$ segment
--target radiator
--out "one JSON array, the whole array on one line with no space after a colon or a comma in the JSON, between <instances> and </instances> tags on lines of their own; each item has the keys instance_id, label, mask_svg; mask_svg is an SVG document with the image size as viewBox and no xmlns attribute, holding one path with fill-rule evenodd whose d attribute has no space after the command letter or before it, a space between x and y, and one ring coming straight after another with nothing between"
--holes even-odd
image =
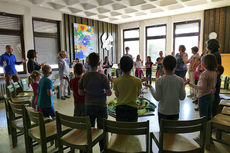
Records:
<instances>
[{"instance_id":1,"label":"radiator","mask_svg":"<svg viewBox=\"0 0 230 153\"><path fill-rule=\"evenodd\" d=\"M5 79L4 81L0 81L0 97L1 99L5 96L3 95L6 94L6 88Z\"/></svg>"}]
</instances>

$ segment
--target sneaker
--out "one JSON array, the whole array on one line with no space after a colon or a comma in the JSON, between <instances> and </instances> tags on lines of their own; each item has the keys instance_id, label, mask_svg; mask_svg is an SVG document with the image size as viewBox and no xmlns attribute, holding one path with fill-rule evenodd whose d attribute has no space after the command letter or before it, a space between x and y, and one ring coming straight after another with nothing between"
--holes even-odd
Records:
<instances>
[{"instance_id":1,"label":"sneaker","mask_svg":"<svg viewBox=\"0 0 230 153\"><path fill-rule=\"evenodd\" d=\"M65 100L66 98L63 96L61 96L61 100Z\"/></svg>"},{"instance_id":2,"label":"sneaker","mask_svg":"<svg viewBox=\"0 0 230 153\"><path fill-rule=\"evenodd\" d=\"M70 96L66 95L68 96L63 96L66 98L70 98Z\"/></svg>"}]
</instances>

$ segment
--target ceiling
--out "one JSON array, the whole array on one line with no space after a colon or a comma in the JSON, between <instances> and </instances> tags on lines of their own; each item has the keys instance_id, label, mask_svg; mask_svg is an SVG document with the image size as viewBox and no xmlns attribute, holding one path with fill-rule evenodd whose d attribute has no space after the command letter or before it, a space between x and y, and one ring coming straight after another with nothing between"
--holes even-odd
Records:
<instances>
[{"instance_id":1,"label":"ceiling","mask_svg":"<svg viewBox=\"0 0 230 153\"><path fill-rule=\"evenodd\" d=\"M4 1L16 3L22 5L40 7L57 10L61 12L78 16L85 17L97 20L118 24L136 21L140 20L173 15L186 13L190 12L203 10L213 8L226 6L230 5L230 0L4 0Z\"/></svg>"}]
</instances>

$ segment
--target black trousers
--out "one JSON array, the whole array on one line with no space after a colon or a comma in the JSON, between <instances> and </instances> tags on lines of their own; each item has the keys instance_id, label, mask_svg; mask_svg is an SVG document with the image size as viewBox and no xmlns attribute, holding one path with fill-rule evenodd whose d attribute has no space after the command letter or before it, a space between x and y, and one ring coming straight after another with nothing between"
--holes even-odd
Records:
<instances>
[{"instance_id":1,"label":"black trousers","mask_svg":"<svg viewBox=\"0 0 230 153\"><path fill-rule=\"evenodd\" d=\"M137 122L138 116L137 112L137 108L132 107L127 105L118 105L116 108L116 121L120 121L131 122Z\"/></svg>"}]
</instances>

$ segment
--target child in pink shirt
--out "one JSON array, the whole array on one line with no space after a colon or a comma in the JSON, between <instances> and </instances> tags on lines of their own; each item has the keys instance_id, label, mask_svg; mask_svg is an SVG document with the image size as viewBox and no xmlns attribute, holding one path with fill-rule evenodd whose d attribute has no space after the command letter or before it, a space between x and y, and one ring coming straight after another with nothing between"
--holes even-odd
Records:
<instances>
[{"instance_id":1,"label":"child in pink shirt","mask_svg":"<svg viewBox=\"0 0 230 153\"><path fill-rule=\"evenodd\" d=\"M210 120L212 115L211 113L212 107L212 103L214 99L213 91L214 91L217 79L216 80L217 76L216 70L217 68L217 62L215 56L211 54L206 54L208 55L203 56L201 60L201 64L204 69L204 72L202 72L199 78L198 84L197 85L191 84L189 83L190 86L196 89L197 89L197 95L199 108L200 116L201 117L205 116L208 119L206 120Z\"/></svg>"},{"instance_id":2,"label":"child in pink shirt","mask_svg":"<svg viewBox=\"0 0 230 153\"><path fill-rule=\"evenodd\" d=\"M41 77L41 73L38 71L34 70L29 77L29 84L31 84L31 87L32 85L34 95L32 104L33 108L37 110L39 112L41 112L41 109L37 106L38 98L38 89L39 81Z\"/></svg>"}]
</instances>

